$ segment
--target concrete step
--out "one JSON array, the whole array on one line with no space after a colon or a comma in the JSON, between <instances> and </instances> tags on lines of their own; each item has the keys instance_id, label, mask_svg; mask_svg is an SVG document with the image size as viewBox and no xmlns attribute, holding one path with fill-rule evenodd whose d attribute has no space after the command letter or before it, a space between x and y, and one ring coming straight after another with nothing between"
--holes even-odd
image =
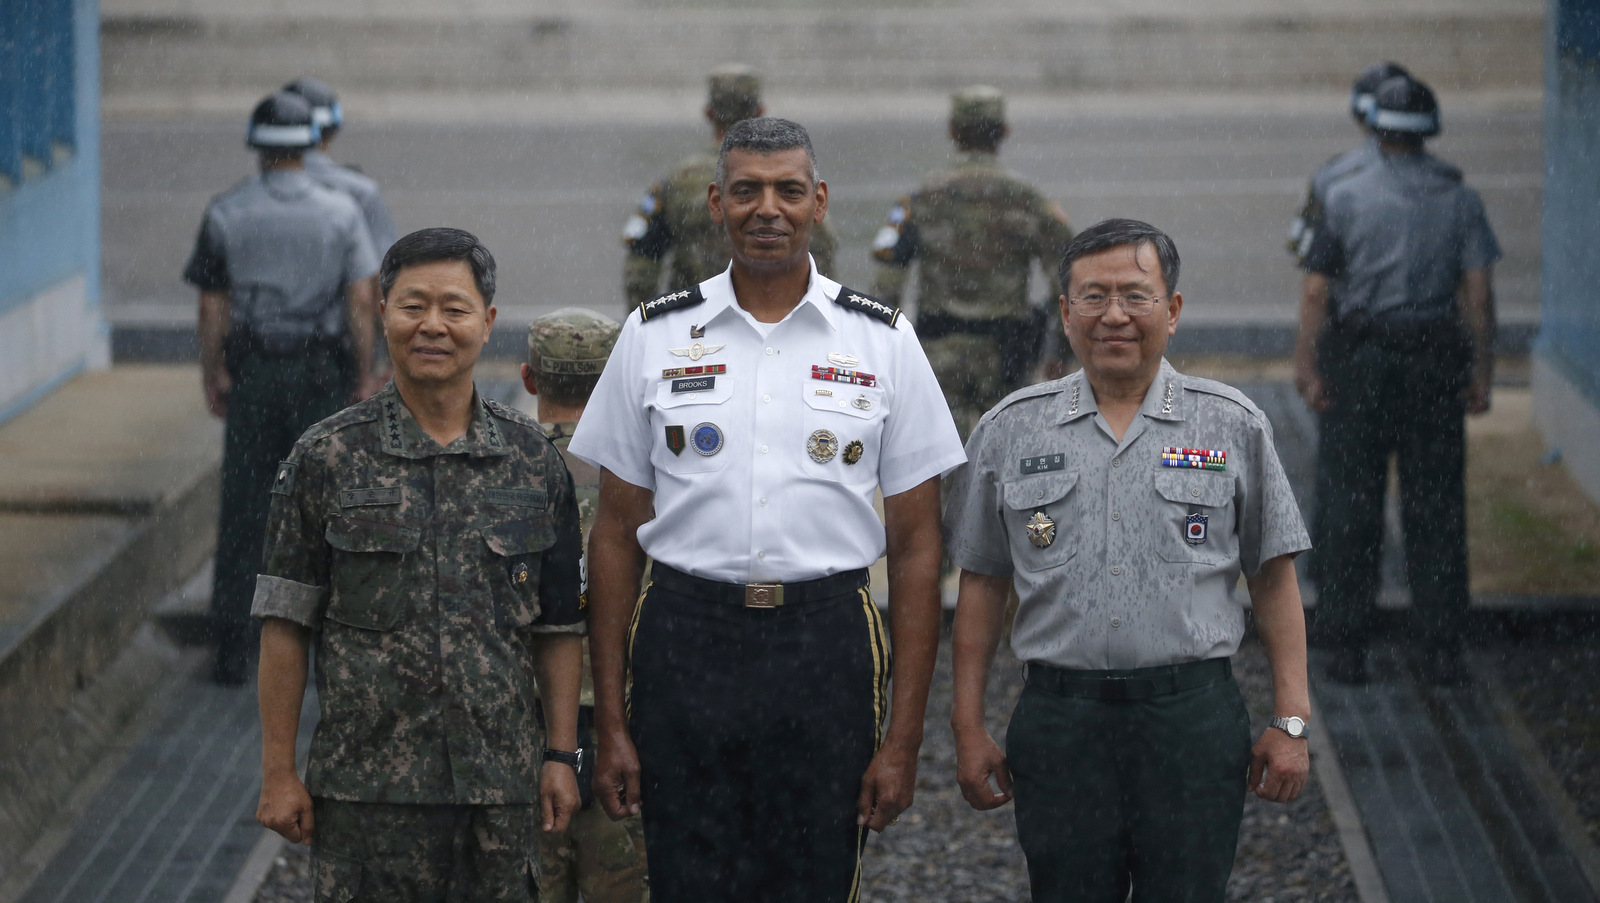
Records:
<instances>
[{"instance_id":1,"label":"concrete step","mask_svg":"<svg viewBox=\"0 0 1600 903\"><path fill-rule=\"evenodd\" d=\"M180 0L108 0L102 6L103 81L108 105L137 98L261 91L310 70L350 93L700 89L708 68L734 57L760 64L771 86L790 90L925 91L984 81L1011 91L1079 92L1100 90L1341 87L1374 59L1399 58L1440 88L1536 87L1542 83L1543 8L1534 1L1415 0L1405 3L1312 4L1240 0L1205 5L1168 2L988 4L951 0L930 6L875 2L724 5L705 3L476 3L464 7L397 3L187 3Z\"/></svg>"},{"instance_id":2,"label":"concrete step","mask_svg":"<svg viewBox=\"0 0 1600 903\"><path fill-rule=\"evenodd\" d=\"M74 790L141 707L177 653L171 643L146 628L151 607L200 568L214 546L222 429L202 406L197 368L134 366L81 375L0 429L0 602L0 805L0 883L20 866L43 826L72 799Z\"/></svg>"}]
</instances>

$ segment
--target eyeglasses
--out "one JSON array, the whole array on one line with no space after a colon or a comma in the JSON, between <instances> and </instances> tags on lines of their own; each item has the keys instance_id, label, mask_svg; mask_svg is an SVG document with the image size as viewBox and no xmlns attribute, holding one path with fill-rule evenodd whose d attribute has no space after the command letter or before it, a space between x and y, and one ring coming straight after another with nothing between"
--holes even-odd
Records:
<instances>
[{"instance_id":1,"label":"eyeglasses","mask_svg":"<svg viewBox=\"0 0 1600 903\"><path fill-rule=\"evenodd\" d=\"M1069 299L1069 303L1083 316L1096 317L1108 312L1111 303L1116 302L1127 315L1134 317L1146 315L1152 312L1163 296L1151 296L1136 292L1131 292L1120 295L1108 295L1100 293L1093 293Z\"/></svg>"}]
</instances>

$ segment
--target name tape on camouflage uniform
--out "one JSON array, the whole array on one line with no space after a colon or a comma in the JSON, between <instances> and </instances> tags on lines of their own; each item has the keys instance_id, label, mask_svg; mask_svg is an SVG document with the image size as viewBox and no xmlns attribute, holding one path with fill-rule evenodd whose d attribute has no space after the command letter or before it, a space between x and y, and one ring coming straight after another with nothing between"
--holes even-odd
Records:
<instances>
[{"instance_id":1,"label":"name tape on camouflage uniform","mask_svg":"<svg viewBox=\"0 0 1600 903\"><path fill-rule=\"evenodd\" d=\"M1184 448L1180 447L1164 447L1161 454L1161 465L1167 467L1221 471L1226 470L1226 458L1227 454L1225 450Z\"/></svg>"},{"instance_id":2,"label":"name tape on camouflage uniform","mask_svg":"<svg viewBox=\"0 0 1600 903\"><path fill-rule=\"evenodd\" d=\"M381 488L362 488L339 491L339 500L341 507L346 508L370 506L378 506L400 504L402 500L400 487L383 487Z\"/></svg>"},{"instance_id":3,"label":"name tape on camouflage uniform","mask_svg":"<svg viewBox=\"0 0 1600 903\"><path fill-rule=\"evenodd\" d=\"M547 507L547 493L543 490L508 488L487 488L484 492L484 500L491 504L495 504L522 507L543 508Z\"/></svg>"}]
</instances>

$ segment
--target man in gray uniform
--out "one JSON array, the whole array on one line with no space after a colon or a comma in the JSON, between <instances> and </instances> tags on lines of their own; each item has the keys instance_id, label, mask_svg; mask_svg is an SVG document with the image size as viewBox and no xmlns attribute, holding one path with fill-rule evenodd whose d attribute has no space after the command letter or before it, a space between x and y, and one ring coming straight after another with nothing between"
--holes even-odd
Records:
<instances>
[{"instance_id":1,"label":"man in gray uniform","mask_svg":"<svg viewBox=\"0 0 1600 903\"><path fill-rule=\"evenodd\" d=\"M371 280L379 267L360 210L348 196L322 187L305 173L301 159L319 138L310 105L299 95L281 92L264 99L252 114L247 143L259 153L260 172L211 200L183 278L199 290L199 334L204 390L211 413L226 418L220 520L211 606L217 655L214 674L219 683L237 685L246 681L250 600L262 548L274 469L307 427L347 405L354 391L370 395L375 306Z\"/></svg>"},{"instance_id":2,"label":"man in gray uniform","mask_svg":"<svg viewBox=\"0 0 1600 903\"><path fill-rule=\"evenodd\" d=\"M1357 684L1366 679L1365 658L1379 578L1383 505L1390 454L1398 455L1406 564L1425 679L1448 686L1465 680L1460 662L1463 622L1469 601L1465 537L1463 413L1483 413L1489 405L1494 325L1491 266L1501 256L1479 195L1464 184L1460 170L1424 152L1424 142L1441 128L1434 94L1420 81L1401 75L1380 85L1368 120L1379 142L1380 160L1331 186L1325 215L1306 257L1296 368L1297 385L1308 406L1321 413L1315 523L1317 551L1312 576L1319 590L1315 632L1335 647L1332 677Z\"/></svg>"},{"instance_id":3,"label":"man in gray uniform","mask_svg":"<svg viewBox=\"0 0 1600 903\"><path fill-rule=\"evenodd\" d=\"M375 257L380 260L398 237L395 225L375 181L361 172L335 162L327 153L343 124L342 106L331 86L318 79L306 77L298 79L284 86L283 90L303 96L312 106L313 119L321 130L318 146L304 154L304 169L318 183L350 195L360 207L372 240Z\"/></svg>"},{"instance_id":4,"label":"man in gray uniform","mask_svg":"<svg viewBox=\"0 0 1600 903\"><path fill-rule=\"evenodd\" d=\"M1136 902L1222 901L1231 870L1246 787L1268 801L1290 802L1303 787L1310 766L1303 733L1308 712L1303 618L1292 559L1309 544L1264 414L1232 386L1179 374L1162 358L1182 308L1178 253L1167 235L1143 222L1110 219L1079 233L1062 258L1060 311L1080 372L1015 392L982 418L967 445L969 463L954 480L944 518L945 547L962 572L953 638L958 777L964 797L977 809L992 809L1013 798L1034 901L1123 901L1131 884ZM1248 716L1228 662L1244 635L1247 618L1232 592L1242 572L1274 677L1273 724L1251 748ZM1013 714L1003 754L985 727L984 690L1013 585L1020 601L1012 631L1012 649L1026 664L1026 686Z\"/></svg>"},{"instance_id":5,"label":"man in gray uniform","mask_svg":"<svg viewBox=\"0 0 1600 903\"><path fill-rule=\"evenodd\" d=\"M1408 73L1401 65L1391 62L1382 62L1368 67L1353 84L1350 97L1350 114L1367 138L1360 146L1331 158L1312 175L1301 209L1290 225L1286 250L1300 262L1310 248L1318 224L1322 218L1328 187L1380 158L1378 143L1366 121L1374 102L1374 93L1383 80Z\"/></svg>"}]
</instances>

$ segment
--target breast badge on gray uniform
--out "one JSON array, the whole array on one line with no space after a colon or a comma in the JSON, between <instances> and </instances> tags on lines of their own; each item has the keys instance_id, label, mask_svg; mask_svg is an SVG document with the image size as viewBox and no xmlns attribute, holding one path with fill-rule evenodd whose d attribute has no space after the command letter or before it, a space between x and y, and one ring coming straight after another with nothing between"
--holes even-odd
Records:
<instances>
[{"instance_id":1,"label":"breast badge on gray uniform","mask_svg":"<svg viewBox=\"0 0 1600 903\"><path fill-rule=\"evenodd\" d=\"M691 437L694 449L698 454L708 457L719 453L724 444L724 435L720 427L710 422L703 422L696 425L693 429Z\"/></svg>"},{"instance_id":2,"label":"breast badge on gray uniform","mask_svg":"<svg viewBox=\"0 0 1600 903\"><path fill-rule=\"evenodd\" d=\"M1035 512L1026 524L1026 530L1030 541L1036 548L1046 548L1052 545L1056 536L1056 524L1043 510Z\"/></svg>"},{"instance_id":3,"label":"breast badge on gray uniform","mask_svg":"<svg viewBox=\"0 0 1600 903\"><path fill-rule=\"evenodd\" d=\"M1185 541L1192 546L1198 546L1205 543L1208 530L1208 516L1200 513L1195 512L1187 515L1185 522Z\"/></svg>"},{"instance_id":4,"label":"breast badge on gray uniform","mask_svg":"<svg viewBox=\"0 0 1600 903\"><path fill-rule=\"evenodd\" d=\"M807 451L812 460L820 464L824 464L832 460L839 451L839 440L834 433L826 429L818 429L811 434L807 443Z\"/></svg>"}]
</instances>

